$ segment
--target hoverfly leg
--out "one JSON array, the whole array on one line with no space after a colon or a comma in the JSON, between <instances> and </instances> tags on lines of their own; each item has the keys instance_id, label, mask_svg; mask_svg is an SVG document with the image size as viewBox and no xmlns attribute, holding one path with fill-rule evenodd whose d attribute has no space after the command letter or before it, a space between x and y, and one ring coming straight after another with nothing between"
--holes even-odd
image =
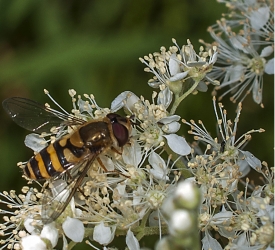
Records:
<instances>
[{"instance_id":1,"label":"hoverfly leg","mask_svg":"<svg viewBox=\"0 0 275 250\"><path fill-rule=\"evenodd\" d=\"M98 156L97 160L102 169L106 172L113 172L108 170L107 169L104 165L100 158Z\"/></svg>"},{"instance_id":2,"label":"hoverfly leg","mask_svg":"<svg viewBox=\"0 0 275 250\"><path fill-rule=\"evenodd\" d=\"M108 173L112 173L116 174L121 175L127 178L131 178L128 176L123 174L117 170L116 169L114 170L107 170L107 169L104 165L100 158L98 156L97 160L100 165L104 171Z\"/></svg>"},{"instance_id":3,"label":"hoverfly leg","mask_svg":"<svg viewBox=\"0 0 275 250\"><path fill-rule=\"evenodd\" d=\"M112 145L111 150L120 155L122 155L122 152L119 151L114 147Z\"/></svg>"}]
</instances>

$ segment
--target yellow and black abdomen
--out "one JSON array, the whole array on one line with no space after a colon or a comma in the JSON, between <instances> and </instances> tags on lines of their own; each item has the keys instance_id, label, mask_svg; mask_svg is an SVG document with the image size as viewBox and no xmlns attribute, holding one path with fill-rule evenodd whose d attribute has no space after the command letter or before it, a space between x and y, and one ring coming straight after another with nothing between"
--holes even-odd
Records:
<instances>
[{"instance_id":1,"label":"yellow and black abdomen","mask_svg":"<svg viewBox=\"0 0 275 250\"><path fill-rule=\"evenodd\" d=\"M66 170L73 165L80 161L86 153L86 151L83 146L76 146L71 143L71 137L65 137L56 141L48 146L42 150L37 154L30 159L26 165L24 170L25 174L28 178L33 179L39 180L48 179L56 176Z\"/></svg>"}]
</instances>

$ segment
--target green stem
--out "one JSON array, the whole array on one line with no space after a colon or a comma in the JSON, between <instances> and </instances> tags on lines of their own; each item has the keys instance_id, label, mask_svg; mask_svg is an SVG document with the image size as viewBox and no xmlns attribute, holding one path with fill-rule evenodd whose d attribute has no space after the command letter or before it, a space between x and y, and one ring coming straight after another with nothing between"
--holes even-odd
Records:
<instances>
[{"instance_id":1,"label":"green stem","mask_svg":"<svg viewBox=\"0 0 275 250\"><path fill-rule=\"evenodd\" d=\"M145 235L145 226L147 222L149 216L151 212L151 210L149 210L142 219L140 226L137 228L139 232L138 233L136 236L136 237L138 240L138 241L144 237Z\"/></svg>"},{"instance_id":2,"label":"green stem","mask_svg":"<svg viewBox=\"0 0 275 250\"><path fill-rule=\"evenodd\" d=\"M176 97L170 112L170 115L173 115L175 112L177 108L181 102L183 100L190 94L193 92L198 85L199 83L199 81L196 81L191 88L182 95L180 97Z\"/></svg>"},{"instance_id":3,"label":"green stem","mask_svg":"<svg viewBox=\"0 0 275 250\"><path fill-rule=\"evenodd\" d=\"M71 242L69 243L67 249L70 250L74 247L77 243L73 241L69 241Z\"/></svg>"}]
</instances>

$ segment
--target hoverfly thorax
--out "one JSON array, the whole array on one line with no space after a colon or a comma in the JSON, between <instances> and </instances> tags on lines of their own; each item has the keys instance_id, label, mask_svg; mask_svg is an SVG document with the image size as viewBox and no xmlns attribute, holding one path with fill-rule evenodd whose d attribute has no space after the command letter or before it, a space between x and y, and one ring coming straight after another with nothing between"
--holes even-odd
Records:
<instances>
[{"instance_id":1,"label":"hoverfly thorax","mask_svg":"<svg viewBox=\"0 0 275 250\"><path fill-rule=\"evenodd\" d=\"M109 147L113 144L111 137L108 123L107 123L103 121L100 121L96 122L92 122L89 124L87 124L80 128L78 132L80 136L83 141L84 147L89 148L91 152L98 153L100 153L104 148Z\"/></svg>"}]
</instances>

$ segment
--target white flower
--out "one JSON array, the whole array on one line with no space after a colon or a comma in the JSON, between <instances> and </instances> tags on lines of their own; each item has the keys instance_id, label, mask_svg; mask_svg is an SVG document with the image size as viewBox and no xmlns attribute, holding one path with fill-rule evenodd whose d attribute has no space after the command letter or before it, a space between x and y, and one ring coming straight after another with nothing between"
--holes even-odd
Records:
<instances>
[{"instance_id":1,"label":"white flower","mask_svg":"<svg viewBox=\"0 0 275 250\"><path fill-rule=\"evenodd\" d=\"M62 228L63 230L65 235L73 241L76 242L82 242L84 235L85 232L83 222L79 220L68 216L64 222L63 221Z\"/></svg>"},{"instance_id":2,"label":"white flower","mask_svg":"<svg viewBox=\"0 0 275 250\"><path fill-rule=\"evenodd\" d=\"M208 230L206 232L205 230L205 235L203 239L202 240L202 249L205 250L213 249L214 250L222 250L222 248L219 242L211 236Z\"/></svg>"},{"instance_id":3,"label":"white flower","mask_svg":"<svg viewBox=\"0 0 275 250\"><path fill-rule=\"evenodd\" d=\"M153 79L148 82L149 86L156 88L160 86L162 84L166 84L168 80L169 81L171 82L178 81L185 78L187 76L188 72L181 72L180 64L175 53L177 52L177 48L174 47L170 48L169 52L166 52L166 49L163 47L161 47L161 52L159 53L154 53L154 57L150 54L149 56L145 56L144 59L140 57L140 61L148 66L149 67L144 69L146 70L144 71L151 72L156 76Z\"/></svg>"},{"instance_id":4,"label":"white flower","mask_svg":"<svg viewBox=\"0 0 275 250\"><path fill-rule=\"evenodd\" d=\"M27 135L24 142L26 146L32 149L33 151L38 152L45 148L48 144L47 144L46 140L39 135L37 134L32 133L28 135Z\"/></svg>"},{"instance_id":5,"label":"white flower","mask_svg":"<svg viewBox=\"0 0 275 250\"><path fill-rule=\"evenodd\" d=\"M143 154L142 149L140 145L140 144L135 141L133 141L130 146L126 145L123 150L122 155L122 156L124 163L129 165L132 166L138 167L142 160Z\"/></svg>"},{"instance_id":6,"label":"white flower","mask_svg":"<svg viewBox=\"0 0 275 250\"><path fill-rule=\"evenodd\" d=\"M152 175L157 179L164 180L169 180L169 177L167 176L168 172L168 169L166 164L164 161L157 153L153 152L151 153L150 154L148 160L153 169L151 169L149 170Z\"/></svg>"},{"instance_id":7,"label":"white flower","mask_svg":"<svg viewBox=\"0 0 275 250\"><path fill-rule=\"evenodd\" d=\"M44 225L40 235L41 238L45 238L49 240L50 241L53 248L57 245L59 234L58 236L58 231L55 227L54 223L55 222Z\"/></svg>"},{"instance_id":8,"label":"white flower","mask_svg":"<svg viewBox=\"0 0 275 250\"><path fill-rule=\"evenodd\" d=\"M8 210L5 210L3 206L1 212L4 216L2 221L0 225L2 238L0 242L0 249L19 249L18 246L20 244L20 240L25 237L29 233L38 234L43 226L40 220L36 221L32 218L36 217L39 218L39 213L41 209L41 205L38 205L37 197L41 195L35 188L30 188L26 186L22 188L22 194L17 195L15 191L11 190L9 193L5 191L0 193L0 204L8 207ZM32 239L25 239L24 247L31 247L29 244ZM46 244L41 243L41 239L35 238L34 243L45 245Z\"/></svg>"},{"instance_id":9,"label":"white flower","mask_svg":"<svg viewBox=\"0 0 275 250\"><path fill-rule=\"evenodd\" d=\"M172 116L165 117L160 119L158 122L162 124L163 124L162 129L165 133L176 133L180 128L180 123L177 122L180 120L180 116L176 115L172 115Z\"/></svg>"},{"instance_id":10,"label":"white flower","mask_svg":"<svg viewBox=\"0 0 275 250\"><path fill-rule=\"evenodd\" d=\"M265 65L265 73L269 74L271 74L269 75L274 74L274 58L270 59Z\"/></svg>"},{"instance_id":11,"label":"white flower","mask_svg":"<svg viewBox=\"0 0 275 250\"><path fill-rule=\"evenodd\" d=\"M195 209L198 207L200 200L200 194L196 185L189 180L187 180L179 182L175 190L173 195L174 197L174 202L176 205L186 209Z\"/></svg>"},{"instance_id":12,"label":"white flower","mask_svg":"<svg viewBox=\"0 0 275 250\"><path fill-rule=\"evenodd\" d=\"M102 245L107 245L113 240L115 233L115 227L109 227L105 226L103 222L101 222L101 223L95 226L94 229L93 235L93 239Z\"/></svg>"},{"instance_id":13,"label":"white flower","mask_svg":"<svg viewBox=\"0 0 275 250\"><path fill-rule=\"evenodd\" d=\"M46 250L48 249L45 242L37 235L29 235L25 237L23 237L21 242L23 250Z\"/></svg>"},{"instance_id":14,"label":"white flower","mask_svg":"<svg viewBox=\"0 0 275 250\"><path fill-rule=\"evenodd\" d=\"M127 230L126 240L127 248L128 246L129 250L140 250L140 246L138 241L136 237L135 237L133 233L130 229L130 227L128 231Z\"/></svg>"},{"instance_id":15,"label":"white flower","mask_svg":"<svg viewBox=\"0 0 275 250\"><path fill-rule=\"evenodd\" d=\"M168 146L176 153L183 156L183 155L187 155L190 154L191 150L191 148L186 141L185 138L182 137L175 134L171 134L169 135L163 135L163 137L165 137L167 141Z\"/></svg>"},{"instance_id":16,"label":"white flower","mask_svg":"<svg viewBox=\"0 0 275 250\"><path fill-rule=\"evenodd\" d=\"M262 105L263 83L263 77L264 73L270 74L274 74L274 57L273 53L274 47L274 18L273 7L270 1L258 2L260 1L236 1L227 3L232 11L223 18L209 28L210 33L218 45L219 56L217 62L209 74L212 79L218 79L222 84L216 88L217 90L225 87L229 88L219 97L221 98L227 94L232 94L231 99L234 103L238 100L243 101L246 96L252 92L253 100L258 104Z\"/></svg>"},{"instance_id":17,"label":"white flower","mask_svg":"<svg viewBox=\"0 0 275 250\"><path fill-rule=\"evenodd\" d=\"M215 47L214 47L208 51L204 51L203 48L200 48L200 52L196 53L191 42L187 39L187 45L182 46L182 50L178 45L175 39L171 39L175 46L171 46L167 52L163 46L160 53L148 54L150 55L140 59L140 61L146 65L145 71L153 73L154 77L148 83L151 87L156 88L160 87L163 91L163 85L174 93L176 96L180 94L183 88L183 84L186 80L191 79L200 84L200 86L195 88L198 90L206 91L207 87L205 83L201 80L205 79L214 85L218 85L220 83L211 80L206 74L211 71L213 65L217 59L217 52Z\"/></svg>"},{"instance_id":18,"label":"white flower","mask_svg":"<svg viewBox=\"0 0 275 250\"><path fill-rule=\"evenodd\" d=\"M194 226L193 223L194 222L191 216L189 211L183 210L175 210L172 214L169 223L169 231L172 236L175 236L187 234Z\"/></svg>"},{"instance_id":19,"label":"white flower","mask_svg":"<svg viewBox=\"0 0 275 250\"><path fill-rule=\"evenodd\" d=\"M250 167L255 168L261 167L261 163L254 155L249 152L241 150L242 146L251 139L251 134L257 132L264 132L264 130L262 129L255 130L253 129L242 135L237 139L237 127L240 117L242 106L240 102L238 106L236 118L232 124L231 120L227 120L227 113L220 102L218 105L219 110L217 110L215 96L213 99L213 104L220 135L223 140L219 142L217 138L213 138L203 125L202 121L199 121L200 126L197 125L192 119L190 123L184 120L182 121L187 124L192 128L189 133L194 135L195 140L203 142L207 144L207 150L212 150L217 153L212 160L222 159L226 161L229 160L238 165L242 171L243 175L248 173Z\"/></svg>"},{"instance_id":20,"label":"white flower","mask_svg":"<svg viewBox=\"0 0 275 250\"><path fill-rule=\"evenodd\" d=\"M30 234L35 233L36 229L35 225L34 227L35 220L33 218L29 218L29 216L24 222L24 226L25 228Z\"/></svg>"},{"instance_id":21,"label":"white flower","mask_svg":"<svg viewBox=\"0 0 275 250\"><path fill-rule=\"evenodd\" d=\"M148 149L159 146L163 142L165 138L169 147L176 153L180 155L186 155L190 153L191 149L184 138L174 134L179 130L180 126L178 122L180 118L178 115L169 115L165 108L162 104L151 104L146 100L139 98L134 94L129 91L123 93L116 97L111 106L111 107L115 109L123 107L135 115L135 119L140 122L139 126L136 126L136 133L139 134L139 140L145 143L145 148Z\"/></svg>"}]
</instances>

